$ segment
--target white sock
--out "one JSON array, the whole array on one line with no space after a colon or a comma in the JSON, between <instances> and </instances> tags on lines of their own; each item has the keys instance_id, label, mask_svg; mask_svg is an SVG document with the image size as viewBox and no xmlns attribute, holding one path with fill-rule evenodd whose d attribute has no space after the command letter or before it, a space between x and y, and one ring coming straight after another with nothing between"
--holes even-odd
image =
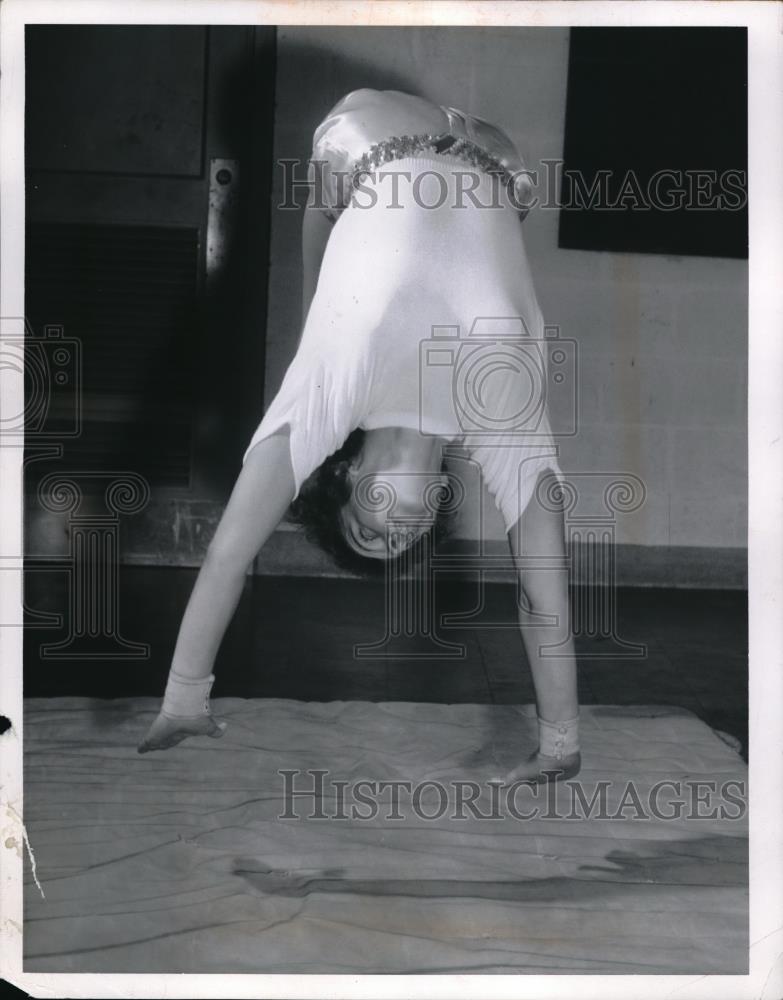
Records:
<instances>
[{"instance_id":1,"label":"white sock","mask_svg":"<svg viewBox=\"0 0 783 1000\"><path fill-rule=\"evenodd\" d=\"M202 679L188 678L178 674L170 670L161 710L162 714L170 718L180 718L206 715L210 713L209 699L210 691L215 679L213 673Z\"/></svg>"},{"instance_id":2,"label":"white sock","mask_svg":"<svg viewBox=\"0 0 783 1000\"><path fill-rule=\"evenodd\" d=\"M578 727L579 717L573 719L552 723L538 717L539 743L539 754L561 760L568 756L578 752L580 748Z\"/></svg>"}]
</instances>

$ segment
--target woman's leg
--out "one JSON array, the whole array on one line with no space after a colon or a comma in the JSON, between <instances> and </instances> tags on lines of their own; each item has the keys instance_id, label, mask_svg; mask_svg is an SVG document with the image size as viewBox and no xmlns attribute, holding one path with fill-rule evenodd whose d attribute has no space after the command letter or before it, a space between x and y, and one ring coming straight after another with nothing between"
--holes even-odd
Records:
<instances>
[{"instance_id":1,"label":"woman's leg","mask_svg":"<svg viewBox=\"0 0 783 1000\"><path fill-rule=\"evenodd\" d=\"M520 520L508 535L512 553L521 560L519 565L520 603L518 614L522 638L532 674L538 718L546 723L560 724L552 731L554 740L566 728L566 752L559 761L547 754L539 752L507 776L512 780L531 778L538 780L543 770L562 770L565 777L575 774L580 764L578 751L574 753L572 745L578 715L577 672L574 645L571 629L563 511L538 502L538 489L534 494ZM567 722L573 723L570 728L561 726Z\"/></svg>"}]
</instances>

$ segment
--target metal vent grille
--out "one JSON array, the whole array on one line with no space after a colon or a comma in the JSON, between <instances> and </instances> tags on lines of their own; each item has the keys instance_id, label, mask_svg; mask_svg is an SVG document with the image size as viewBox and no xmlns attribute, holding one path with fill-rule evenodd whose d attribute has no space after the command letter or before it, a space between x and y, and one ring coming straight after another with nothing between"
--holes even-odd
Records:
<instances>
[{"instance_id":1,"label":"metal vent grille","mask_svg":"<svg viewBox=\"0 0 783 1000\"><path fill-rule=\"evenodd\" d=\"M198 281L198 232L196 228L36 223L27 227L26 314L34 333L39 336L47 324L62 327L63 336L77 341L81 362L81 385L71 391L53 392L46 437L55 440L59 419L64 429L79 398L83 430L77 438L63 438L65 449L62 461L33 463L28 474L34 481L53 469L132 470L148 478L151 486L187 486L190 480L191 444L194 415L195 362L201 332L196 325Z\"/></svg>"}]
</instances>

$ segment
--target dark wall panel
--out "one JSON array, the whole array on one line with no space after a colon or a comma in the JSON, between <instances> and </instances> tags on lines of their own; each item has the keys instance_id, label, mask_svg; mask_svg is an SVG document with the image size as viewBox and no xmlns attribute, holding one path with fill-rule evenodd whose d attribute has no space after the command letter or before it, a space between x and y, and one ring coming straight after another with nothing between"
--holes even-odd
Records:
<instances>
[{"instance_id":1,"label":"dark wall panel","mask_svg":"<svg viewBox=\"0 0 783 1000\"><path fill-rule=\"evenodd\" d=\"M571 30L559 242L563 248L736 257L747 257L747 32L745 28L575 28Z\"/></svg>"}]
</instances>

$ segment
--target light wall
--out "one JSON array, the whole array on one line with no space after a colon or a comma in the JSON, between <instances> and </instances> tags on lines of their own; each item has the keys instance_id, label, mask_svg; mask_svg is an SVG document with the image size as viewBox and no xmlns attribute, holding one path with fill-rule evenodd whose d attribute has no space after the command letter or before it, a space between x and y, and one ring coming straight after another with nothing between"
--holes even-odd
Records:
<instances>
[{"instance_id":1,"label":"light wall","mask_svg":"<svg viewBox=\"0 0 783 1000\"><path fill-rule=\"evenodd\" d=\"M525 219L524 231L540 304L547 322L579 343L580 433L560 440L562 469L572 473L633 473L644 481L648 495L642 507L617 519L617 541L644 546L744 547L746 543L746 424L747 262L727 259L573 251L557 248L558 212L540 208ZM568 56L568 29L414 29L281 28L278 35L275 158L309 156L313 130L330 107L347 91L364 86L414 91L440 104L456 106L499 123L515 141L530 169L562 156ZM295 350L300 326L300 212L273 208L265 399L269 403ZM504 537L501 518L484 492L484 530L491 539ZM577 476L580 490L598 504L604 478ZM283 173L276 167L274 205L282 202ZM469 510L462 523L475 526L475 514ZM552 410L555 430L564 416Z\"/></svg>"}]
</instances>

